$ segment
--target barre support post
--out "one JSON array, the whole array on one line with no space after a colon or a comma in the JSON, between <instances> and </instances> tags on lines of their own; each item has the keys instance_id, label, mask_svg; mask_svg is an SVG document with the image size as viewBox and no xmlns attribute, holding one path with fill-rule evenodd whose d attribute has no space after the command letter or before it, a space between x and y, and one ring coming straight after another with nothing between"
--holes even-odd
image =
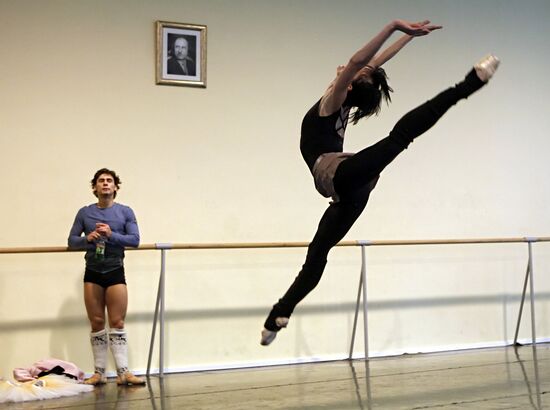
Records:
<instances>
[{"instance_id":1,"label":"barre support post","mask_svg":"<svg viewBox=\"0 0 550 410\"><path fill-rule=\"evenodd\" d=\"M149 378L151 365L157 321L160 321L159 342L159 377L164 378L164 341L165 309L165 291L166 249L172 249L172 244L168 243L159 243L154 246L161 251L161 265L155 310L151 339L150 344L148 362L146 374Z\"/></svg>"},{"instance_id":2,"label":"barre support post","mask_svg":"<svg viewBox=\"0 0 550 410\"><path fill-rule=\"evenodd\" d=\"M366 255L365 244L361 244L362 266L361 273L362 279L363 301L363 309L364 331L364 342L365 356L365 360L369 360L369 354L368 331L368 317L367 294L367 278L366 259Z\"/></svg>"}]
</instances>

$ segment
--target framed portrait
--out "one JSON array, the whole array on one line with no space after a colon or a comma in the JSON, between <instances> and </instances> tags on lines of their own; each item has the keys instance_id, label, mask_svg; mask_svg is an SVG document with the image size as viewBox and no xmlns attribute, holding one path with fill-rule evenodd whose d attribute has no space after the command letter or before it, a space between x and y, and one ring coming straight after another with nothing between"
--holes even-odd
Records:
<instances>
[{"instance_id":1,"label":"framed portrait","mask_svg":"<svg viewBox=\"0 0 550 410\"><path fill-rule=\"evenodd\" d=\"M163 85L192 86L206 88L206 26L190 24L156 21L156 83Z\"/></svg>"}]
</instances>

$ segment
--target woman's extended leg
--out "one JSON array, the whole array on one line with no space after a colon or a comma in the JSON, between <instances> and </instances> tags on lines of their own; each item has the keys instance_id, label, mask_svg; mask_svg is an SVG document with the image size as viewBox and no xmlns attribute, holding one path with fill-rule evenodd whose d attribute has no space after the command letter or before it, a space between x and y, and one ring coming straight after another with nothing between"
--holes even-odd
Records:
<instances>
[{"instance_id":1,"label":"woman's extended leg","mask_svg":"<svg viewBox=\"0 0 550 410\"><path fill-rule=\"evenodd\" d=\"M334 184L336 192L341 195L355 190L367 184L379 175L387 165L393 161L414 139L428 130L445 114L447 110L459 101L466 98L486 84L480 77L476 69L472 69L463 81L445 91L404 115L396 124L388 137L348 158L339 165L334 178Z\"/></svg>"},{"instance_id":2,"label":"woman's extended leg","mask_svg":"<svg viewBox=\"0 0 550 410\"><path fill-rule=\"evenodd\" d=\"M351 195L342 197L341 201L330 205L321 219L316 233L309 246L305 262L301 270L293 283L282 298L273 307L263 326L274 333L281 328L276 324L275 319L279 317L289 318L297 304L310 292L315 288L321 277L327 262L328 253L346 234L365 208L370 192L368 187L355 192Z\"/></svg>"}]
</instances>

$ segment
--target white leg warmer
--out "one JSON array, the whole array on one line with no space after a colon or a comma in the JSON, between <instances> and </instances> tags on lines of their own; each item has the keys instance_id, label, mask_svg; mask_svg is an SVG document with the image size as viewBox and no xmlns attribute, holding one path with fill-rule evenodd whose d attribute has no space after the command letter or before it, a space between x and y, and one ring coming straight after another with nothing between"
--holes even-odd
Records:
<instances>
[{"instance_id":1,"label":"white leg warmer","mask_svg":"<svg viewBox=\"0 0 550 410\"><path fill-rule=\"evenodd\" d=\"M122 375L128 372L128 356L127 335L125 329L110 329L109 334L109 342L110 348L114 358L117 369L117 374Z\"/></svg>"},{"instance_id":2,"label":"white leg warmer","mask_svg":"<svg viewBox=\"0 0 550 410\"><path fill-rule=\"evenodd\" d=\"M103 375L105 371L107 359L108 344L107 337L107 333L105 329L95 332L90 333L90 339L92 347L94 362L95 372Z\"/></svg>"}]
</instances>

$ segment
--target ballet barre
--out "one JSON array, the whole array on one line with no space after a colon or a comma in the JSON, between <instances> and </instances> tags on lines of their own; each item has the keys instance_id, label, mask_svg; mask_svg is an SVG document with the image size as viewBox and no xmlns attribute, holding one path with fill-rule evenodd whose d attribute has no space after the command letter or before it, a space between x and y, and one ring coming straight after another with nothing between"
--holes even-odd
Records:
<instances>
[{"instance_id":1,"label":"ballet barre","mask_svg":"<svg viewBox=\"0 0 550 410\"><path fill-rule=\"evenodd\" d=\"M533 346L536 342L532 250L532 242L550 242L550 237L517 237L515 238L490 238L456 239L416 240L362 240L342 241L336 246L359 246L361 250L361 269L351 341L349 359L352 359L361 299L363 303L363 327L365 355L365 359L369 360L368 321L367 288L367 277L366 246L404 246L478 244L513 243L528 243L528 260L517 324L515 332L514 345L516 345L525 301L527 285L529 282L530 288L531 334ZM267 243L214 243L192 244L176 244L166 243L153 245L161 251L161 267L149 353L146 375L150 376L150 372L157 322L160 322L159 341L159 377L164 378L164 298L165 276L165 254L167 250L185 249L189 250L198 249L204 250L209 249L249 249L272 248L288 248L307 247L310 242L271 242Z\"/></svg>"},{"instance_id":2,"label":"ballet barre","mask_svg":"<svg viewBox=\"0 0 550 410\"><path fill-rule=\"evenodd\" d=\"M518 237L514 238L491 238L457 239L421 240L373 240L375 241L361 240L357 241L357 245L361 247L361 271L359 283L351 342L349 355L349 359L352 360L357 324L362 293L364 295L363 300L364 339L365 359L369 360L368 324L367 289L367 268L365 248L368 246L388 246L451 245L480 244L517 243L527 243L528 247L528 256L526 272L524 281L520 306L513 344L517 346L517 342L526 294L527 284L530 284L530 292L531 334L532 344L535 345L536 341L533 272L532 242L550 242L550 237Z\"/></svg>"},{"instance_id":3,"label":"ballet barre","mask_svg":"<svg viewBox=\"0 0 550 410\"><path fill-rule=\"evenodd\" d=\"M536 242L550 242L550 237L514 237L507 238L442 239L418 240L350 240L338 242L337 247L361 247L361 266L349 356L350 361L352 359L360 307L362 301L365 359L369 359L367 284L367 270L366 247L381 246L408 246L441 245L490 244L519 243L526 243L528 253L527 264L514 340L516 346L527 290L529 284L531 327L531 335L532 345L536 344L535 317L535 297L534 290L532 244ZM144 244L136 248L127 248L128 251L143 250L160 250L161 254L160 271L148 360L146 375L150 377L150 372L157 327L159 322L159 378L164 377L165 278L166 270L166 251L171 250L201 250L234 249L299 248L307 247L310 242L257 242L255 243L166 243ZM22 254L72 252L82 252L82 250L58 246L59 247L28 247L0 248L0 254Z\"/></svg>"}]
</instances>

